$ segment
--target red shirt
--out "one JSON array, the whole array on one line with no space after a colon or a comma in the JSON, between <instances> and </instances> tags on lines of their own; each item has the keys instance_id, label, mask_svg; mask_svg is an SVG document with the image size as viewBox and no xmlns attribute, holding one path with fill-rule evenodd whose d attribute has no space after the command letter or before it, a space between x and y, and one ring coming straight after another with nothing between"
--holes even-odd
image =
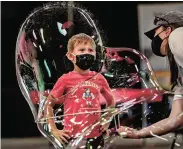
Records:
<instances>
[{"instance_id":1,"label":"red shirt","mask_svg":"<svg viewBox=\"0 0 183 149\"><path fill-rule=\"evenodd\" d=\"M75 115L71 115L67 116L64 117L64 130L68 130L71 137L75 137L79 134L87 127L92 128L93 124L99 121L101 113L100 112L91 114L92 113L86 114L87 113L77 115L76 113L88 112L95 111L101 111L100 100L101 95L104 91L104 94L110 95L110 88L105 78L100 74L93 71L88 72L90 73L84 74L80 74L74 71L72 71L60 77L53 88L50 94L54 96L57 100L56 103L60 103L58 104L64 103L64 115L73 114L75 113ZM97 137L101 135L100 127L99 123L91 132L84 137L87 138L92 138ZM105 100L110 99L112 98L110 97ZM111 101L107 101L108 103Z\"/></svg>"}]
</instances>

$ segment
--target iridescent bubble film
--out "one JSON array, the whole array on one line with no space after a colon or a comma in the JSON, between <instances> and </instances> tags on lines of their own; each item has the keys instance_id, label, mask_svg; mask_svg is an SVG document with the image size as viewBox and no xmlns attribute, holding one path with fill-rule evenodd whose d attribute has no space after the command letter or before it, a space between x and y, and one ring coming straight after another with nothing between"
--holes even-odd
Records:
<instances>
[{"instance_id":1,"label":"iridescent bubble film","mask_svg":"<svg viewBox=\"0 0 183 149\"><path fill-rule=\"evenodd\" d=\"M55 3L51 4L48 4L33 11L27 18L21 27L18 37L16 47L16 67L17 79L21 90L32 111L35 120L41 133L53 144L55 148L91 148L90 145L98 139L98 136L92 138L88 138L94 131L107 124L110 124L109 129L114 128L116 129L123 125L124 115L126 114L130 115L130 109L137 105L141 106L143 102L152 103L157 102L161 102L163 94L170 93L164 90L159 84L148 60L143 54L134 49L128 48L112 48L104 46L100 32L95 22L92 18L92 14L81 8L67 3ZM94 39L96 46L96 60L91 69L91 70L96 72L89 78L83 81L78 80L78 84L68 92L65 93L57 99L65 101L61 103L55 104L53 109L54 117L45 117L46 106L50 104L47 99L58 79L73 70L73 64L66 58L68 40L74 35L79 33L85 33ZM107 81L111 90L111 92L115 100L115 107L111 108L106 108L106 99L101 95L96 94L97 86L96 84L91 83L91 80L95 80L99 74L103 76ZM50 120L54 121L58 130L63 130L63 128L67 127L67 133L70 137L67 143L63 143L58 136L54 135L50 127ZM95 148L102 148L109 139L110 137L107 133L103 133L104 138L104 142L99 143ZM80 104L80 108L76 110L71 106L74 104ZM96 90L91 90L85 87L90 86L96 88ZM106 118L107 113L112 113L112 117ZM74 100L70 101L64 99L68 96ZM83 99L86 103L87 107L82 104ZM82 89L84 93L76 93ZM143 114L147 116L147 112L143 110ZM69 107L64 104L71 102ZM137 119L141 122L141 116ZM95 98L100 99L99 101L94 100ZM65 85L64 82L61 87ZM68 122L66 127L66 121Z\"/></svg>"}]
</instances>

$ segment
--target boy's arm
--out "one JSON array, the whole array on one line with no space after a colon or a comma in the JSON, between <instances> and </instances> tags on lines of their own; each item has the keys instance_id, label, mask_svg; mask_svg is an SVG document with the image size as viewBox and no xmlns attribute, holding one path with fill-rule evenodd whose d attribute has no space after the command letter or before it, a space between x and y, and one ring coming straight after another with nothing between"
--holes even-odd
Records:
<instances>
[{"instance_id":1,"label":"boy's arm","mask_svg":"<svg viewBox=\"0 0 183 149\"><path fill-rule=\"evenodd\" d=\"M44 113L45 117L46 118L48 123L48 127L51 129L57 129L57 128L54 121L54 117L53 108L56 103L63 103L63 98L62 98L64 90L65 90L65 84L64 80L65 82L64 76L63 76L58 79L58 80L55 84L48 97L47 98L44 109Z\"/></svg>"},{"instance_id":2,"label":"boy's arm","mask_svg":"<svg viewBox=\"0 0 183 149\"><path fill-rule=\"evenodd\" d=\"M46 119L47 119L49 130L50 128L50 131L58 129L57 128L55 124L54 117L53 108L55 104L55 101L53 100L57 100L50 94L49 95L47 98L47 100L45 104L44 114Z\"/></svg>"},{"instance_id":3,"label":"boy's arm","mask_svg":"<svg viewBox=\"0 0 183 149\"><path fill-rule=\"evenodd\" d=\"M107 102L107 108L114 108L115 106L115 101L112 93L109 89L105 88L104 87L102 94L106 100Z\"/></svg>"},{"instance_id":4,"label":"boy's arm","mask_svg":"<svg viewBox=\"0 0 183 149\"><path fill-rule=\"evenodd\" d=\"M105 78L101 75L102 87L102 89L101 93L107 102L107 106L108 108L112 108L115 107L115 100L112 93L108 83Z\"/></svg>"},{"instance_id":5,"label":"boy's arm","mask_svg":"<svg viewBox=\"0 0 183 149\"><path fill-rule=\"evenodd\" d=\"M55 138L56 138L61 142L63 143L63 141L67 143L68 143L67 139L69 139L69 137L66 133L69 131L62 130L58 130L55 124L54 117L53 109L54 105L60 103L58 104L63 103L63 93L65 89L65 82L66 84L64 77L61 77L54 86L52 90L47 98L47 100L45 104L44 111L45 118L47 119L48 125L49 130Z\"/></svg>"},{"instance_id":6,"label":"boy's arm","mask_svg":"<svg viewBox=\"0 0 183 149\"><path fill-rule=\"evenodd\" d=\"M107 102L107 107L105 108L114 108L115 106L115 101L112 93L108 83L105 78L101 75L102 87L101 93ZM102 132L107 131L108 128L110 124L110 119L112 118L113 114L112 112L114 111L110 111L106 113L106 114L102 119L103 122L104 120L104 124L101 123L102 125L100 129Z\"/></svg>"}]
</instances>

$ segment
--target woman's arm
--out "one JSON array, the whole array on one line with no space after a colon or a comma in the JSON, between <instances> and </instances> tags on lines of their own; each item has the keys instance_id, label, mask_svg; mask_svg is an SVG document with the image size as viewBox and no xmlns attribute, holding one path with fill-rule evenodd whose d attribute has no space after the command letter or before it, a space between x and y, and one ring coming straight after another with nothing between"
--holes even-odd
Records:
<instances>
[{"instance_id":1,"label":"woman's arm","mask_svg":"<svg viewBox=\"0 0 183 149\"><path fill-rule=\"evenodd\" d=\"M155 135L163 135L168 133L174 131L180 127L183 126L183 99L178 99L180 100L174 100L172 104L172 110L169 117L158 122L150 126L137 131L128 131L125 135L130 138L144 138L153 137Z\"/></svg>"},{"instance_id":2,"label":"woman's arm","mask_svg":"<svg viewBox=\"0 0 183 149\"><path fill-rule=\"evenodd\" d=\"M158 135L163 135L170 132L174 131L180 127L182 125L183 127L183 114L182 116L183 110L183 99L178 99L180 100L174 100L172 104L172 109L169 117L154 124L153 125L138 131L138 135L140 138L149 137L153 136L153 134Z\"/></svg>"}]
</instances>

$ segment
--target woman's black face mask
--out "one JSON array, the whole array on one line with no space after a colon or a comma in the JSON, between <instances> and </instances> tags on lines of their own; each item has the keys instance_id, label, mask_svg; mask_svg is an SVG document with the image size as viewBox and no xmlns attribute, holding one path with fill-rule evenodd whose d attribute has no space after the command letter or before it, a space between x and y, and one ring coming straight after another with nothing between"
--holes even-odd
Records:
<instances>
[{"instance_id":1,"label":"woman's black face mask","mask_svg":"<svg viewBox=\"0 0 183 149\"><path fill-rule=\"evenodd\" d=\"M161 45L163 41L165 38L162 40L159 36L159 34L161 34L164 30L161 32L153 38L151 43L151 47L154 54L158 56L164 57L166 55L162 55L161 52Z\"/></svg>"}]
</instances>

